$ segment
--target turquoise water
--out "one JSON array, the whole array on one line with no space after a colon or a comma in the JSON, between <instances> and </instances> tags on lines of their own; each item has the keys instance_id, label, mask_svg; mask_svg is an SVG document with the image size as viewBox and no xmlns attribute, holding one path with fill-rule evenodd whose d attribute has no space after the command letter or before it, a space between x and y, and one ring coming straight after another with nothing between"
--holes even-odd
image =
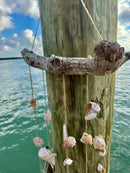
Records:
<instances>
[{"instance_id":1,"label":"turquoise water","mask_svg":"<svg viewBox=\"0 0 130 173\"><path fill-rule=\"evenodd\" d=\"M5 60L0 61L0 173L39 173L39 165L37 157L37 149L34 145L32 141L33 137L35 137L35 131L33 110L31 106L27 102L31 95L30 83L29 78L28 67L21 58L20 60ZM129 150L130 143L129 118L130 110L129 106L130 106L130 62L128 62L122 67L118 70L116 80L116 87L115 98L114 113L113 132L111 152L111 173L126 173L130 172L129 162L130 160L130 148ZM43 120L44 100L43 95L43 91L42 74L40 70L32 68L33 83L35 96L37 99L37 117L39 136L44 139L46 145L47 145L46 126ZM42 162L42 166L44 166L44 162Z\"/></svg>"}]
</instances>

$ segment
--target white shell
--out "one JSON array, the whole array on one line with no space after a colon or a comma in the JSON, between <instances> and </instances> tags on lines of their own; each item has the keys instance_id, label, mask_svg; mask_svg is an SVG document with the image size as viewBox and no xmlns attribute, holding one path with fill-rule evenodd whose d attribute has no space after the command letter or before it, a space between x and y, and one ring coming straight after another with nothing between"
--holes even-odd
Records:
<instances>
[{"instance_id":1,"label":"white shell","mask_svg":"<svg viewBox=\"0 0 130 173\"><path fill-rule=\"evenodd\" d=\"M74 161L69 158L68 158L64 160L63 164L64 166L68 166L72 164L73 162Z\"/></svg>"},{"instance_id":2,"label":"white shell","mask_svg":"<svg viewBox=\"0 0 130 173\"><path fill-rule=\"evenodd\" d=\"M81 139L80 140L81 142L85 144L90 143L88 144L92 145L92 136L90 135L85 132L84 132Z\"/></svg>"},{"instance_id":3,"label":"white shell","mask_svg":"<svg viewBox=\"0 0 130 173\"><path fill-rule=\"evenodd\" d=\"M105 173L105 169L103 167L99 162L98 165L97 170L101 173Z\"/></svg>"},{"instance_id":4,"label":"white shell","mask_svg":"<svg viewBox=\"0 0 130 173\"><path fill-rule=\"evenodd\" d=\"M101 156L105 156L106 152L105 146L105 142L102 136L100 134L99 136L95 136L93 140L93 145L95 149L103 150L103 152L100 152L99 155Z\"/></svg>"},{"instance_id":5,"label":"white shell","mask_svg":"<svg viewBox=\"0 0 130 173\"><path fill-rule=\"evenodd\" d=\"M103 157L106 155L106 149L104 148L103 152L99 152L99 155Z\"/></svg>"},{"instance_id":6,"label":"white shell","mask_svg":"<svg viewBox=\"0 0 130 173\"><path fill-rule=\"evenodd\" d=\"M52 168L54 168L55 162L55 158L56 154L51 152L50 150L45 147L44 147L40 149L38 153L38 156L43 160L45 160L49 162Z\"/></svg>"},{"instance_id":7,"label":"white shell","mask_svg":"<svg viewBox=\"0 0 130 173\"><path fill-rule=\"evenodd\" d=\"M67 148L72 148L76 145L76 141L74 137L70 136L68 137L66 137L64 141L64 146Z\"/></svg>"},{"instance_id":8,"label":"white shell","mask_svg":"<svg viewBox=\"0 0 130 173\"><path fill-rule=\"evenodd\" d=\"M44 119L48 125L50 123L52 115L50 111L51 110L46 110L48 111L45 111L44 115Z\"/></svg>"},{"instance_id":9,"label":"white shell","mask_svg":"<svg viewBox=\"0 0 130 173\"><path fill-rule=\"evenodd\" d=\"M64 123L63 128L63 140L66 140L64 139L68 137L66 126Z\"/></svg>"},{"instance_id":10,"label":"white shell","mask_svg":"<svg viewBox=\"0 0 130 173\"><path fill-rule=\"evenodd\" d=\"M85 116L85 120L90 120L94 119L97 115L98 112L100 112L100 108L98 104L93 102L89 102L87 105L87 112Z\"/></svg>"}]
</instances>

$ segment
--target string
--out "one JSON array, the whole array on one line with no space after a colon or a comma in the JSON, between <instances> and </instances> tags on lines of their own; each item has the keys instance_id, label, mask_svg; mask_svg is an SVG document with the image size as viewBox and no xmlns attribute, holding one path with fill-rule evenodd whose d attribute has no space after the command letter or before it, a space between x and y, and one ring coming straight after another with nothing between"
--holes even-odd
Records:
<instances>
[{"instance_id":1,"label":"string","mask_svg":"<svg viewBox=\"0 0 130 173\"><path fill-rule=\"evenodd\" d=\"M97 33L101 40L103 40L103 39L100 33L97 28L95 23L90 14L83 0L80 0L82 4L82 5L84 8L86 12L92 23Z\"/></svg>"},{"instance_id":2,"label":"string","mask_svg":"<svg viewBox=\"0 0 130 173\"><path fill-rule=\"evenodd\" d=\"M34 47L36 36L37 36L37 32L39 27L40 22L43 9L45 1L43 0L42 6L41 9L41 13L39 10L40 15L39 18L36 29L33 41L31 50L32 52Z\"/></svg>"},{"instance_id":3,"label":"string","mask_svg":"<svg viewBox=\"0 0 130 173\"><path fill-rule=\"evenodd\" d=\"M105 141L105 136L106 130L105 132L106 124L106 102L107 88L107 72L105 72L105 84L104 97L104 122L103 127L104 125L103 129L103 133L104 139ZM105 157L104 155L103 161L103 165L105 168Z\"/></svg>"},{"instance_id":4,"label":"string","mask_svg":"<svg viewBox=\"0 0 130 173\"><path fill-rule=\"evenodd\" d=\"M88 75L86 75L86 101L88 105ZM87 143L86 145L86 173L88 172L88 164L87 151ZM86 132L87 134L87 121L85 121L85 126Z\"/></svg>"},{"instance_id":5,"label":"string","mask_svg":"<svg viewBox=\"0 0 130 173\"><path fill-rule=\"evenodd\" d=\"M36 29L33 41L31 51L33 51L35 41L38 29L41 17L41 12L40 15ZM33 87L32 80L31 69L29 65L30 82L31 84L32 98L34 98ZM36 111L34 107L34 115L35 123L36 135L38 138L38 130L36 116ZM42 169L41 160L39 157L40 171L42 173ZM43 0L41 11L43 10L44 2ZM38 150L39 152L39 148L38 146Z\"/></svg>"},{"instance_id":6,"label":"string","mask_svg":"<svg viewBox=\"0 0 130 173\"><path fill-rule=\"evenodd\" d=\"M44 94L45 100L44 98L45 102L44 101L45 104L45 112L47 112L47 107L46 94L45 82L44 75L44 71L42 70L43 84ZM50 150L50 145L49 132L48 124L46 122L47 126L47 132L48 144Z\"/></svg>"},{"instance_id":7,"label":"string","mask_svg":"<svg viewBox=\"0 0 130 173\"><path fill-rule=\"evenodd\" d=\"M63 94L64 108L64 112L65 124L67 128L67 119L66 106L67 108L66 103L66 93L65 89L66 91L65 86L65 77L63 73ZM68 149L66 149L66 158L68 158ZM67 173L69 173L69 167L67 164Z\"/></svg>"},{"instance_id":8,"label":"string","mask_svg":"<svg viewBox=\"0 0 130 173\"><path fill-rule=\"evenodd\" d=\"M32 80L31 69L29 65L30 80L31 88L32 94L32 98L34 98L33 87ZM37 125L36 112L35 107L34 110L34 115L35 123L36 135L38 138L38 129ZM41 160L39 157L40 170L41 173L42 173L42 169ZM38 150L39 152L39 148L38 146Z\"/></svg>"}]
</instances>

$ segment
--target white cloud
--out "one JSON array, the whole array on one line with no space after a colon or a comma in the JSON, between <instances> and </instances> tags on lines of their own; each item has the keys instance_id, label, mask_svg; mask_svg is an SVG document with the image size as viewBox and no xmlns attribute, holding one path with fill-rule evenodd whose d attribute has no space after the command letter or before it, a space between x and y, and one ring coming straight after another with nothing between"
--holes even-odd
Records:
<instances>
[{"instance_id":1,"label":"white cloud","mask_svg":"<svg viewBox=\"0 0 130 173\"><path fill-rule=\"evenodd\" d=\"M125 51L130 51L130 30L127 29L128 26L130 26L130 1L128 0L118 0L118 20L119 18L118 23L118 41L121 46L125 47Z\"/></svg>"},{"instance_id":2,"label":"white cloud","mask_svg":"<svg viewBox=\"0 0 130 173\"><path fill-rule=\"evenodd\" d=\"M120 37L124 37L127 33L127 32L124 26L119 23L118 24L118 30L117 34L118 38Z\"/></svg>"},{"instance_id":3,"label":"white cloud","mask_svg":"<svg viewBox=\"0 0 130 173\"><path fill-rule=\"evenodd\" d=\"M8 39L4 37L0 38L0 57L8 57L12 56L16 57L17 56L21 56L21 54L20 53L22 49L26 47L27 48L31 50L32 44L34 38L34 34L32 30L28 29L25 30L21 32L21 36L19 38L18 36L15 32L10 39ZM42 41L41 36L37 36L36 40L35 41L34 48L34 52L36 52L38 54L42 55Z\"/></svg>"},{"instance_id":4,"label":"white cloud","mask_svg":"<svg viewBox=\"0 0 130 173\"><path fill-rule=\"evenodd\" d=\"M33 18L35 18L39 17L39 13L38 0L0 0L0 32L4 30L4 29L11 28L15 25L13 24L12 20L12 17L10 17L11 14L16 13L22 13L29 16Z\"/></svg>"},{"instance_id":5,"label":"white cloud","mask_svg":"<svg viewBox=\"0 0 130 173\"><path fill-rule=\"evenodd\" d=\"M130 25L130 1L128 0L118 0L118 12L119 22L122 24L127 26Z\"/></svg>"},{"instance_id":6,"label":"white cloud","mask_svg":"<svg viewBox=\"0 0 130 173\"><path fill-rule=\"evenodd\" d=\"M5 29L9 28L13 28L14 25L11 20L12 18L10 16L6 15L1 15L0 18L0 32L4 30Z\"/></svg>"},{"instance_id":7,"label":"white cloud","mask_svg":"<svg viewBox=\"0 0 130 173\"><path fill-rule=\"evenodd\" d=\"M9 52L13 52L13 49L10 47L6 45L1 45L0 48L0 54L5 54Z\"/></svg>"}]
</instances>

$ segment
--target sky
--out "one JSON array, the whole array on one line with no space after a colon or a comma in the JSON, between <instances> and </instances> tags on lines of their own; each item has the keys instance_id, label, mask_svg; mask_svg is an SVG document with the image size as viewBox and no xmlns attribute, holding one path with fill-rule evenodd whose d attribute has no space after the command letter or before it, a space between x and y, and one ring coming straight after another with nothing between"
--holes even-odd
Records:
<instances>
[{"instance_id":1,"label":"sky","mask_svg":"<svg viewBox=\"0 0 130 173\"><path fill-rule=\"evenodd\" d=\"M31 49L31 47L33 40L39 16L39 13L38 0L0 0L0 58L11 57L17 57L21 56L20 53L21 50L26 47L26 48ZM130 51L130 0L118 0L118 43L125 48L126 51ZM35 43L34 53L35 52L42 55L42 45L41 32L40 27L39 27Z\"/></svg>"}]
</instances>

